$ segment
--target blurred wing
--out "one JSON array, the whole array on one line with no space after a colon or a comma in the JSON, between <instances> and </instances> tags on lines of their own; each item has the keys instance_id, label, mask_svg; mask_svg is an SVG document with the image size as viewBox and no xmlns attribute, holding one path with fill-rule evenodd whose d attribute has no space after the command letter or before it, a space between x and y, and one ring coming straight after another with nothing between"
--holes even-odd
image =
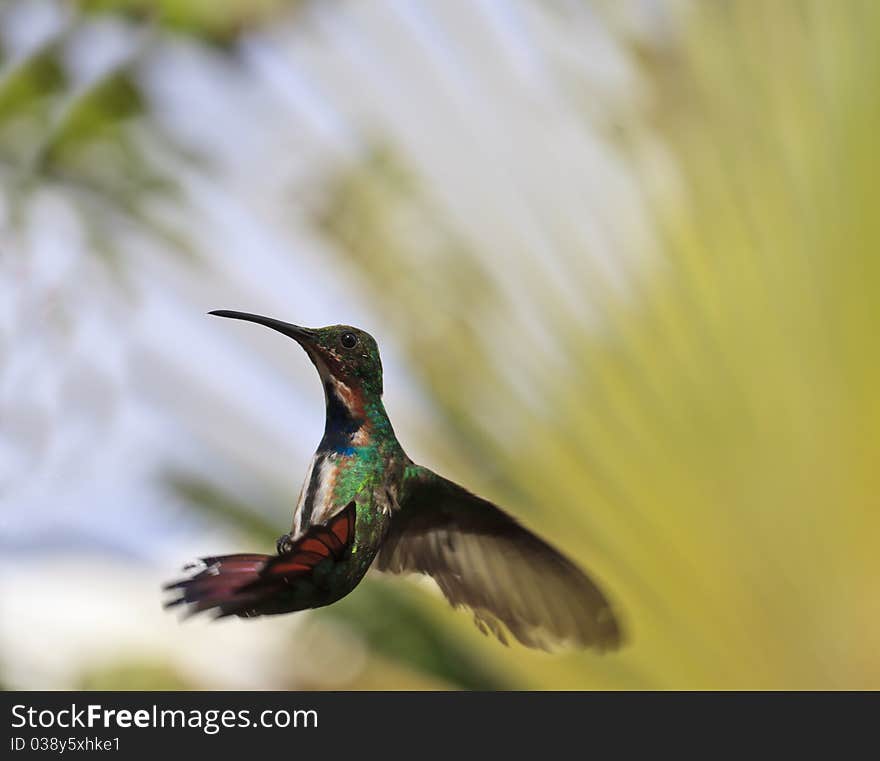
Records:
<instances>
[{"instance_id":1,"label":"blurred wing","mask_svg":"<svg viewBox=\"0 0 880 761\"><path fill-rule=\"evenodd\" d=\"M453 607L465 606L473 610L476 626L506 642L501 623L524 645L548 649L561 644L593 646L601 650L617 647L621 640L621 630L608 601L593 581L564 556L526 529L494 505L426 469L413 467L404 484L400 511L396 514L377 560L378 569L395 573L414 572L431 575Z\"/></svg>"}]
</instances>

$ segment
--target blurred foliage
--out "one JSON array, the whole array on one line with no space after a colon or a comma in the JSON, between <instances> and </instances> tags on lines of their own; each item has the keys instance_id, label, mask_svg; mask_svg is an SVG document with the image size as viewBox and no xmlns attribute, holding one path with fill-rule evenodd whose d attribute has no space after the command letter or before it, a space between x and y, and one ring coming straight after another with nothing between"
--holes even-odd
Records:
<instances>
[{"instance_id":1,"label":"blurred foliage","mask_svg":"<svg viewBox=\"0 0 880 761\"><path fill-rule=\"evenodd\" d=\"M33 194L48 188L58 190L77 211L94 249L119 271L120 233L134 232L163 241L176 251L193 257L194 250L184 229L170 224L151 201L181 202L178 188L154 153L157 149L172 154L177 162L189 159L169 144L157 123L150 121L150 108L139 76L143 57L149 56L157 34L177 33L220 44L232 43L244 32L303 2L300 0L77 0L71 4L82 12L71 15L54 36L19 59L11 60L8 51L0 48L0 182L9 203L13 225L20 225ZM73 81L68 71L67 48L93 23L124 20L132 33L127 57L96 79L85 84ZM22 0L0 6L0 20L26 6ZM137 128L148 128L149 145Z\"/></svg>"},{"instance_id":2,"label":"blurred foliage","mask_svg":"<svg viewBox=\"0 0 880 761\"><path fill-rule=\"evenodd\" d=\"M180 675L179 670L169 664L136 658L113 662L98 668L88 669L71 689L100 691L107 690L153 691L198 689L198 685L189 682Z\"/></svg>"},{"instance_id":3,"label":"blurred foliage","mask_svg":"<svg viewBox=\"0 0 880 761\"><path fill-rule=\"evenodd\" d=\"M141 96L129 73L121 69L102 79L71 104L63 119L54 131L53 139L44 155L49 162L60 161L66 152L75 150L95 140L120 140L123 136L120 132L125 121L141 114L144 110Z\"/></svg>"},{"instance_id":4,"label":"blurred foliage","mask_svg":"<svg viewBox=\"0 0 880 761\"><path fill-rule=\"evenodd\" d=\"M280 12L301 5L304 0L77 0L78 5L87 12L116 13L139 20L153 22L180 33L189 34L217 43L228 43L236 39L243 31L269 21Z\"/></svg>"},{"instance_id":5,"label":"blurred foliage","mask_svg":"<svg viewBox=\"0 0 880 761\"><path fill-rule=\"evenodd\" d=\"M393 662L407 665L414 669L437 677L447 684L465 689L482 690L510 689L516 685L507 678L501 665L487 663L471 648L426 608L424 597L428 592L405 582L390 579L369 577L358 588L357 593L348 596L336 604L320 611L319 615L342 624L360 634L373 651Z\"/></svg>"},{"instance_id":6,"label":"blurred foliage","mask_svg":"<svg viewBox=\"0 0 880 761\"><path fill-rule=\"evenodd\" d=\"M207 480L187 473L173 471L165 474L162 479L174 494L196 510L203 512L213 520L219 520L226 523L237 531L245 534L266 551L270 551L283 531L267 517L269 510L257 510Z\"/></svg>"},{"instance_id":7,"label":"blurred foliage","mask_svg":"<svg viewBox=\"0 0 880 761\"><path fill-rule=\"evenodd\" d=\"M40 49L9 71L3 79L0 91L0 122L6 122L37 106L44 104L47 97L62 90L66 83L65 73L57 58L57 50L54 46Z\"/></svg>"},{"instance_id":8,"label":"blurred foliage","mask_svg":"<svg viewBox=\"0 0 880 761\"><path fill-rule=\"evenodd\" d=\"M133 231L163 240L180 252L192 253L182 232L169 227L150 207L156 197L170 199L176 196L176 185L161 169L134 127L148 120L147 106L137 77L138 57L142 51L132 47L131 55L88 83L74 82L68 69L67 48L87 24L83 19L75 19L47 41L14 60L0 59L0 186L10 208L10 224L19 229L25 218L29 202L46 190L56 191L76 210L94 250L112 264L119 263L119 233ZM154 147L162 144L161 134L155 133Z\"/></svg>"}]
</instances>

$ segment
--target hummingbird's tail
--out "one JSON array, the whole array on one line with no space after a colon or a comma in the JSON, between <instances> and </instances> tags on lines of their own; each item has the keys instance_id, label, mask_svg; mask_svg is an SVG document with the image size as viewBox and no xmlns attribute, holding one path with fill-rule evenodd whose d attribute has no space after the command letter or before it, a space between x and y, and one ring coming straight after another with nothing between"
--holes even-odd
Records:
<instances>
[{"instance_id":1,"label":"hummingbird's tail","mask_svg":"<svg viewBox=\"0 0 880 761\"><path fill-rule=\"evenodd\" d=\"M217 617L232 616L250 617L283 613L326 604L333 593L316 583L313 572L318 565L331 567L346 557L354 537L355 503L351 502L345 509L331 519L327 525L313 525L287 549L279 555L239 554L204 558L193 568L196 572L188 578L166 585L165 590L175 592L178 596L166 604L166 608L186 604L190 614L216 609Z\"/></svg>"},{"instance_id":2,"label":"hummingbird's tail","mask_svg":"<svg viewBox=\"0 0 880 761\"><path fill-rule=\"evenodd\" d=\"M188 613L193 614L216 608L220 616L229 615L260 615L257 611L276 590L259 583L262 571L270 559L270 555L256 554L236 554L231 555L202 558L199 563L186 566L188 570L200 569L191 577L166 585L165 590L177 592L179 596L167 603L164 607L172 607L184 604L189 606Z\"/></svg>"}]
</instances>

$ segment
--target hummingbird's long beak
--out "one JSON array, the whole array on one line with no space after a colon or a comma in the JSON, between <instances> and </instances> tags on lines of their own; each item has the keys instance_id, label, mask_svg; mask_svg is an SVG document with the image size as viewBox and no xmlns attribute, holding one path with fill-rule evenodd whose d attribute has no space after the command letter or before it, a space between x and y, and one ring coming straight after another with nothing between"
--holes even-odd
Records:
<instances>
[{"instance_id":1,"label":"hummingbird's long beak","mask_svg":"<svg viewBox=\"0 0 880 761\"><path fill-rule=\"evenodd\" d=\"M294 339L307 350L314 348L314 339L316 331L312 329L302 327L275 319L248 313L228 310L216 310L208 313L212 315L243 320L263 325Z\"/></svg>"}]
</instances>

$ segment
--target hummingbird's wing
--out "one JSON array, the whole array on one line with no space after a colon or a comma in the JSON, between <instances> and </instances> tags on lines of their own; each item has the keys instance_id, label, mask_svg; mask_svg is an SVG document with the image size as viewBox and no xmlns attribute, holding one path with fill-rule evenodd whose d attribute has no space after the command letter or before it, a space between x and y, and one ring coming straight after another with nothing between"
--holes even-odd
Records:
<instances>
[{"instance_id":1,"label":"hummingbird's wing","mask_svg":"<svg viewBox=\"0 0 880 761\"><path fill-rule=\"evenodd\" d=\"M548 649L565 644L609 649L621 644L621 628L607 599L594 582L563 555L522 526L498 507L425 468L409 467L404 481L400 505L376 561L378 569L395 573L414 572L431 575L453 607L465 606L473 611L476 624L505 642L502 624L524 645Z\"/></svg>"},{"instance_id":2,"label":"hummingbird's wing","mask_svg":"<svg viewBox=\"0 0 880 761\"><path fill-rule=\"evenodd\" d=\"M356 507L353 501L325 525L315 524L286 551L279 555L241 554L202 558L198 571L188 578L166 585L165 589L173 592L178 596L167 603L166 608L185 604L191 614L213 609L219 617L234 615L244 617L283 613L314 606L321 601L306 594L297 594L298 581L310 582L301 586L308 590L315 590L310 577L315 568L329 561L335 563L343 559L354 537Z\"/></svg>"}]
</instances>

